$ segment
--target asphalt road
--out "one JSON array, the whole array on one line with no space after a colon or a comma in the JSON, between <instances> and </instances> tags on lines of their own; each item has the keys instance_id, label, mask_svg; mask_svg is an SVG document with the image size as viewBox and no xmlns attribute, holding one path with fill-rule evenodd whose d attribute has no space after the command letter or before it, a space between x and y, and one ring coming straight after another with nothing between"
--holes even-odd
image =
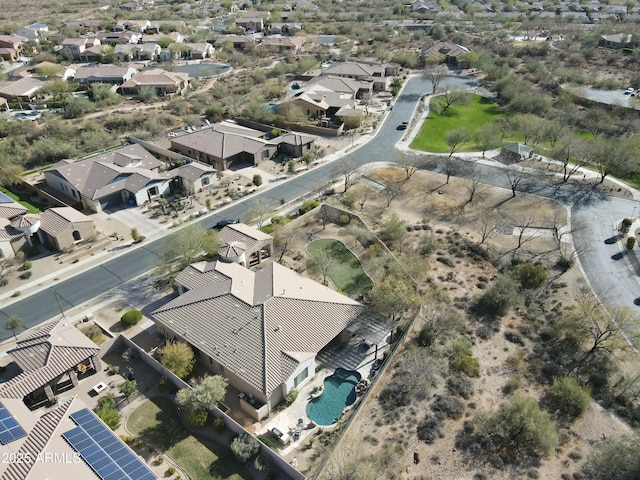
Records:
<instances>
[{"instance_id":1,"label":"asphalt road","mask_svg":"<svg viewBox=\"0 0 640 480\"><path fill-rule=\"evenodd\" d=\"M578 220L585 227L575 238L584 270L597 293L618 304L632 306L640 294L640 286L623 259L613 259L619 251L619 244L606 242L614 233L613 226L623 218L633 215L637 202L605 197L590 187L574 187L535 181L522 188L530 192L556 200L572 207L574 221ZM26 328L31 328L60 314L60 309L67 310L90 300L162 264L161 254L168 236L142 246L68 279L60 282L56 286L31 295L0 309L0 318L14 315L23 319ZM418 101L423 94L431 92L431 83L419 77L414 77L408 81L376 136L370 142L347 155L358 165L382 161L391 161L396 153L395 146L405 132L396 130L397 125L411 118ZM220 220L230 218L245 218L247 210L264 197L276 207L282 199L291 201L320 188L335 177L335 166L329 163L298 175L289 181L232 205L223 212L200 221L205 228L211 227ZM477 164L477 169L482 172L484 183L505 188L509 187L503 169ZM472 88L474 84L465 79L453 77L442 81L441 87L446 85ZM0 341L11 337L11 331L0 329Z\"/></svg>"}]
</instances>

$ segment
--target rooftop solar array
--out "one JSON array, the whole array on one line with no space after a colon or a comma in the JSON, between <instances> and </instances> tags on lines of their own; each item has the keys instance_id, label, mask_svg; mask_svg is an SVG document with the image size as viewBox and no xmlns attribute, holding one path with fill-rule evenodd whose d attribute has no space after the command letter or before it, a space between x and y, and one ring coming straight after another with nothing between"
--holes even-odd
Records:
<instances>
[{"instance_id":1,"label":"rooftop solar array","mask_svg":"<svg viewBox=\"0 0 640 480\"><path fill-rule=\"evenodd\" d=\"M11 203L14 201L4 193L2 192L0 192L0 203Z\"/></svg>"},{"instance_id":2,"label":"rooftop solar array","mask_svg":"<svg viewBox=\"0 0 640 480\"><path fill-rule=\"evenodd\" d=\"M142 461L125 446L106 425L101 422L90 410L85 408L70 415L78 427L63 433L63 436L72 447L83 459L94 472L103 480L157 480L157 478Z\"/></svg>"},{"instance_id":3,"label":"rooftop solar array","mask_svg":"<svg viewBox=\"0 0 640 480\"><path fill-rule=\"evenodd\" d=\"M0 442L2 445L6 445L18 439L25 437L26 433L25 431L1 402L0 403Z\"/></svg>"}]
</instances>

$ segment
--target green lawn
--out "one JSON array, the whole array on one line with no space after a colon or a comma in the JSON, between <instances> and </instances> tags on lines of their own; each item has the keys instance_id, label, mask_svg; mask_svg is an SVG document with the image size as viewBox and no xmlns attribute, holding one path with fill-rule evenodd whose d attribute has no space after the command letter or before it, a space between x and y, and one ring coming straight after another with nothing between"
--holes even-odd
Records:
<instances>
[{"instance_id":1,"label":"green lawn","mask_svg":"<svg viewBox=\"0 0 640 480\"><path fill-rule=\"evenodd\" d=\"M500 109L495 102L479 95L471 94L469 103L465 105L458 105L450 107L443 115L438 115L431 109L419 132L409 146L414 149L436 153L447 153L449 149L444 136L448 131L465 127L473 133L478 129L488 123L499 120L511 114ZM475 140L463 145L459 151L478 151L482 149L475 144ZM505 141L508 143L515 141L523 141L517 135ZM437 101L437 97L433 97L432 102Z\"/></svg>"},{"instance_id":2,"label":"green lawn","mask_svg":"<svg viewBox=\"0 0 640 480\"><path fill-rule=\"evenodd\" d=\"M31 201L31 194L27 192L21 192L17 194L10 191L0 186L0 192L5 193L9 197L17 202L29 210L29 213L39 213L50 207L46 204Z\"/></svg>"},{"instance_id":3,"label":"green lawn","mask_svg":"<svg viewBox=\"0 0 640 480\"><path fill-rule=\"evenodd\" d=\"M371 290L373 284L371 280L366 274L356 256L341 242L333 239L322 239L311 242L308 246L308 251L311 253L322 250L326 251L328 255L337 260L335 267L329 270L328 275L336 287L350 296L355 296L365 294Z\"/></svg>"},{"instance_id":4,"label":"green lawn","mask_svg":"<svg viewBox=\"0 0 640 480\"><path fill-rule=\"evenodd\" d=\"M157 397L146 401L131 414L127 421L127 429L133 433L157 447L174 459L186 472L192 480L210 480L225 479L238 480L251 478L240 463L238 463L230 450L211 442L196 437L185 428L180 421L173 404L169 399L162 397Z\"/></svg>"}]
</instances>

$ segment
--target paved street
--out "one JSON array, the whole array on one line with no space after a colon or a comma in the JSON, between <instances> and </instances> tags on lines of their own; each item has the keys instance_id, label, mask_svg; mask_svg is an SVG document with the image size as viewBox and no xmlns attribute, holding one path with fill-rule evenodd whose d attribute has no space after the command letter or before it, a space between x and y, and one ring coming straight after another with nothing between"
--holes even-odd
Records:
<instances>
[{"instance_id":1,"label":"paved street","mask_svg":"<svg viewBox=\"0 0 640 480\"><path fill-rule=\"evenodd\" d=\"M624 218L638 213L636 201L607 197L591 187L546 183L541 186L532 186L530 193L551 198L571 208L574 221L579 221L585 227L576 238L582 266L596 293L620 305L633 306L636 298L640 297L640 286L624 260L613 260L612 256L619 252L619 245L604 242L614 234L614 226ZM15 315L23 319L28 329L60 314L60 308L67 310L106 293L111 289L139 276L162 263L161 253L167 238L159 238L125 250L122 254L99 265L93 264L84 272L56 283L52 290L48 288L10 304L6 301L0 311L0 318ZM431 92L431 83L418 75L410 79L373 139L347 154L358 165L391 161L397 151L395 146L406 132L395 130L398 124L410 120L422 95ZM334 167L330 161L306 173L302 173L255 196L245 199L199 221L206 228L225 218L245 218L248 209L264 197L277 208L282 198L288 202L303 196L325 185L334 177ZM478 162L486 183L505 188L509 187L502 168ZM470 88L476 87L470 80L453 77L442 81L442 85ZM0 341L11 337L11 331L0 329Z\"/></svg>"}]
</instances>

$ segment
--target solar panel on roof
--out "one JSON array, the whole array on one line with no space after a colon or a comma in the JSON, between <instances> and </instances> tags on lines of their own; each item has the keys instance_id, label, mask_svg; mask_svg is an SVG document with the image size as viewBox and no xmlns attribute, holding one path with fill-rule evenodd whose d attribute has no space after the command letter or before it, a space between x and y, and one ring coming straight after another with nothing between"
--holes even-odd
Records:
<instances>
[{"instance_id":1,"label":"solar panel on roof","mask_svg":"<svg viewBox=\"0 0 640 480\"><path fill-rule=\"evenodd\" d=\"M88 409L84 409L69 415L78 426L62 434L63 437L82 458L95 473L103 480L157 480L157 478L141 460L135 455Z\"/></svg>"},{"instance_id":2,"label":"solar panel on roof","mask_svg":"<svg viewBox=\"0 0 640 480\"><path fill-rule=\"evenodd\" d=\"M0 192L0 203L13 203L13 200L4 193L2 192Z\"/></svg>"},{"instance_id":3,"label":"solar panel on roof","mask_svg":"<svg viewBox=\"0 0 640 480\"><path fill-rule=\"evenodd\" d=\"M0 443L5 445L26 436L26 432L19 424L2 403L0 401Z\"/></svg>"}]
</instances>

